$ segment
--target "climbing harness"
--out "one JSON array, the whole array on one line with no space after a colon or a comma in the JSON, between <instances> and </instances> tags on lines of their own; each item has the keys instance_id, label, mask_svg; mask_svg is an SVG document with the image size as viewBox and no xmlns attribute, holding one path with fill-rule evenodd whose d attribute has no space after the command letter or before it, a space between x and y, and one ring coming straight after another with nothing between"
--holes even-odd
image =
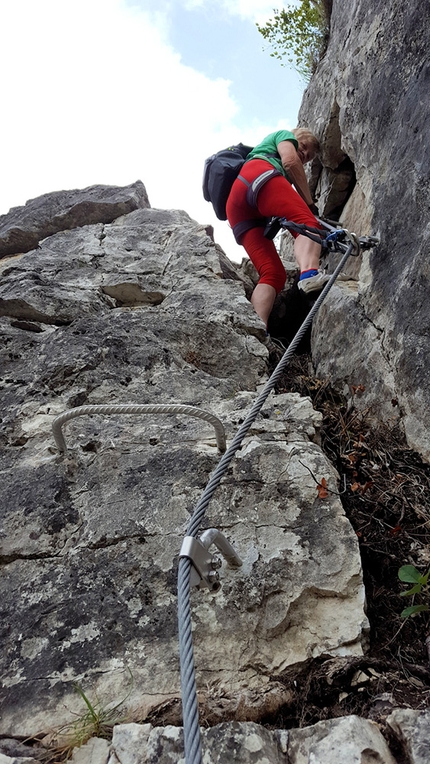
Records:
<instances>
[{"instance_id":1,"label":"climbing harness","mask_svg":"<svg viewBox=\"0 0 430 764\"><path fill-rule=\"evenodd\" d=\"M213 495L235 454L263 406L267 398L281 377L294 352L311 324L316 313L351 255L358 255L361 249L368 249L379 243L378 239L371 237L358 237L345 229L340 229L322 220L318 220L324 230L316 229L309 231L305 226L301 226L300 233L313 237L316 230L320 237L319 241L326 249L344 253L342 258L316 300L307 316L254 403L244 421L210 477L207 485L193 511L186 533L186 537L179 554L178 583L178 625L185 759L186 764L202 764L202 758L191 624L190 589L193 581L202 582L206 576L209 580L209 588L216 591L220 588L219 576L212 576L219 564L208 552L208 544L203 541L204 534L197 539L198 532L206 510ZM281 229L296 230L296 224L283 218L276 218L269 221L269 227ZM202 553L198 543L204 547L206 554ZM238 568L237 556L234 552L234 559ZM199 563L203 554L203 566Z\"/></svg>"}]
</instances>

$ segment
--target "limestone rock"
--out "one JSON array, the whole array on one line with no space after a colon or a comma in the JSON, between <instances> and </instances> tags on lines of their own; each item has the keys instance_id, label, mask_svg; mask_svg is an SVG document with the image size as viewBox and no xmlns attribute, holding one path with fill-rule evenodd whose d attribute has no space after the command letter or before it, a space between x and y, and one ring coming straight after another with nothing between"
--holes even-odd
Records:
<instances>
[{"instance_id":1,"label":"limestone rock","mask_svg":"<svg viewBox=\"0 0 430 764\"><path fill-rule=\"evenodd\" d=\"M291 730L289 736L288 754L291 764L332 764L336 762L348 762L348 764L361 764L373 762L380 764L396 764L385 740L376 724L356 716L351 716L320 722L308 728Z\"/></svg>"},{"instance_id":2,"label":"limestone rock","mask_svg":"<svg viewBox=\"0 0 430 764\"><path fill-rule=\"evenodd\" d=\"M93 737L85 744L73 750L73 754L70 760L73 764L107 764L109 757L109 752L110 746L108 741L101 738Z\"/></svg>"},{"instance_id":3,"label":"limestone rock","mask_svg":"<svg viewBox=\"0 0 430 764\"><path fill-rule=\"evenodd\" d=\"M6 755L0 753L0 764L37 764L37 760L33 758L29 757L10 757Z\"/></svg>"},{"instance_id":4,"label":"limestone rock","mask_svg":"<svg viewBox=\"0 0 430 764\"><path fill-rule=\"evenodd\" d=\"M427 764L430 760L430 712L413 710L408 708L400 708L394 710L387 719L387 723L399 740L410 764Z\"/></svg>"},{"instance_id":5,"label":"limestone rock","mask_svg":"<svg viewBox=\"0 0 430 764\"><path fill-rule=\"evenodd\" d=\"M49 193L27 202L25 206L12 208L7 214L0 216L0 257L28 251L36 247L42 239L57 232L92 223L108 223L126 213L138 208L150 206L144 185L140 180L124 188L99 185L80 190L61 191Z\"/></svg>"},{"instance_id":6,"label":"limestone rock","mask_svg":"<svg viewBox=\"0 0 430 764\"><path fill-rule=\"evenodd\" d=\"M362 764L366 762L377 762L381 764L397 764L376 724L355 716L325 721L304 729L282 730L270 730L253 723L223 723L201 731L201 741L204 764L229 764L235 762L242 764L329 764L340 762L351 764ZM115 727L112 742L110 764L172 764L183 760L183 728L170 726L155 728L150 725L124 724Z\"/></svg>"},{"instance_id":7,"label":"limestone rock","mask_svg":"<svg viewBox=\"0 0 430 764\"><path fill-rule=\"evenodd\" d=\"M2 738L0 741L0 754L11 759L37 759L39 760L43 758L43 751L13 738Z\"/></svg>"},{"instance_id":8,"label":"limestone rock","mask_svg":"<svg viewBox=\"0 0 430 764\"><path fill-rule=\"evenodd\" d=\"M232 764L236 762L242 764L288 764L286 753L287 732L270 731L251 722L249 723L227 723L201 730L203 758L205 764ZM182 728L170 726L163 728L154 728L150 725L125 724L115 727L112 743L112 753L108 764L173 764L183 761L183 735Z\"/></svg>"},{"instance_id":9,"label":"limestone rock","mask_svg":"<svg viewBox=\"0 0 430 764\"><path fill-rule=\"evenodd\" d=\"M347 398L354 396L354 406L371 414L376 422L382 419L387 426L393 426L399 419L398 407L393 405L395 385L393 370L384 352L385 332L368 320L362 301L357 294L357 285L355 281L340 282L332 288L322 305L312 329L312 357L321 378L330 380L331 384L341 389ZM342 366L338 362L337 347L342 349ZM329 335L333 350L327 351L327 337Z\"/></svg>"},{"instance_id":10,"label":"limestone rock","mask_svg":"<svg viewBox=\"0 0 430 764\"><path fill-rule=\"evenodd\" d=\"M69 722L71 713L82 714L82 700L72 689L76 681L90 699L123 701L132 719L145 719L151 711L171 706L176 714L179 695L176 576L178 555L189 516L219 459L213 429L208 423L178 415L78 417L64 426L68 452L59 456L51 432L53 419L67 409L85 404L180 403L196 405L220 417L230 441L252 405L258 390L268 377L264 327L245 297L242 281L223 279L217 248L206 230L183 212L143 209L134 210L109 224L96 223L53 234L32 251L0 262L1 323L5 342L1 345L2 459L3 502L1 513L0 557L3 564L1 583L3 709L0 733L25 737ZM216 526L232 542L245 564L235 573L223 564L219 594L192 592L197 678L203 714L214 723L231 719L255 721L290 701L280 679L285 668L323 654L360 655L367 628L357 538L343 512L337 493L337 475L318 447L321 416L313 410L310 401L291 394L271 397L246 437L212 501L203 527ZM318 498L317 481L326 478L331 492L325 499Z\"/></svg>"},{"instance_id":11,"label":"limestone rock","mask_svg":"<svg viewBox=\"0 0 430 764\"><path fill-rule=\"evenodd\" d=\"M329 45L305 93L299 115L299 122L307 125L321 138L323 149L320 163L315 169L313 183L321 213L338 214L346 227L359 235L372 234L380 237L380 245L370 253L349 264L346 275L359 280L355 298L335 299L336 319L329 309L320 312L315 321L314 347L316 371L319 376L334 368L336 379L351 385L351 368L368 381L361 402L385 417L387 412L386 397L380 398L381 389L385 388L389 397L398 400L398 411L408 444L426 459L430 460L430 375L430 350L428 335L430 325L428 252L429 246L428 210L430 206L428 178L428 151L425 140L428 94L428 25L419 3L406 4L399 0L393 0L389 8L383 1L353 0L349 3L333 0ZM338 333L333 336L334 320L357 338L354 343L339 341ZM353 171L350 186L341 170L347 163Z\"/></svg>"}]
</instances>

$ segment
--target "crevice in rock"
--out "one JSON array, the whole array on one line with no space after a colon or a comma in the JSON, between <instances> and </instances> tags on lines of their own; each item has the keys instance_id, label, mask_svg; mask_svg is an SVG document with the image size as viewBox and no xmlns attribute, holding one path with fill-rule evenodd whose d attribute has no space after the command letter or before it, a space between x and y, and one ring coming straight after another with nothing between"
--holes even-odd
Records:
<instances>
[{"instance_id":1,"label":"crevice in rock","mask_svg":"<svg viewBox=\"0 0 430 764\"><path fill-rule=\"evenodd\" d=\"M67 326L72 323L72 319L51 316L42 313L23 300L19 299L6 300L0 299L0 316L10 317L14 319L25 320L56 326ZM34 329L33 331L38 331Z\"/></svg>"},{"instance_id":2,"label":"crevice in rock","mask_svg":"<svg viewBox=\"0 0 430 764\"><path fill-rule=\"evenodd\" d=\"M17 553L9 555L0 555L0 567L5 566L18 560L23 561L41 560L50 559L57 559L61 557L63 549L56 553L49 552L41 553L43 552L38 553L28 554Z\"/></svg>"},{"instance_id":3,"label":"crevice in rock","mask_svg":"<svg viewBox=\"0 0 430 764\"><path fill-rule=\"evenodd\" d=\"M103 223L101 226L101 230L98 236L100 247L101 247L103 242L106 237L105 229L105 225Z\"/></svg>"},{"instance_id":4,"label":"crevice in rock","mask_svg":"<svg viewBox=\"0 0 430 764\"><path fill-rule=\"evenodd\" d=\"M102 292L115 300L115 307L131 307L158 306L164 301L165 295L159 291L144 291L138 283L129 283L126 282L102 287Z\"/></svg>"},{"instance_id":5,"label":"crevice in rock","mask_svg":"<svg viewBox=\"0 0 430 764\"><path fill-rule=\"evenodd\" d=\"M277 389L278 393L297 392L311 397L314 407L324 415L321 433L323 450L346 484L340 497L347 517L355 531L360 548L370 630L370 643L365 656L354 659L339 659L339 674L335 683L327 681L329 662L324 666L324 657L316 659L301 673L294 673L292 681L299 705L287 706L273 718L261 721L281 727L307 726L324 719L355 714L382 723L393 708L400 705L416 709L426 708L430 694L430 670L425 640L430 620L428 613L421 613L413 619L401 620L400 613L406 603L399 597L403 587L398 578L398 569L402 564L412 563L420 570L427 564L430 480L430 466L408 447L398 427L374 426L363 412L357 410L326 381L314 378L309 356L294 356ZM365 672L370 668L377 672L371 679L350 683L350 668ZM291 684L286 672L285 680Z\"/></svg>"},{"instance_id":6,"label":"crevice in rock","mask_svg":"<svg viewBox=\"0 0 430 764\"><path fill-rule=\"evenodd\" d=\"M21 329L27 331L38 333L45 331L40 325L40 323L22 320L16 319L18 320L11 321L11 326L15 328Z\"/></svg>"},{"instance_id":7,"label":"crevice in rock","mask_svg":"<svg viewBox=\"0 0 430 764\"><path fill-rule=\"evenodd\" d=\"M103 537L97 541L90 543L84 547L82 545L78 545L80 549L84 548L93 550L98 549L103 549L115 546L125 541L135 540L140 544L146 544L146 537L150 537L156 534L145 533L145 535L141 534L134 534L118 536L114 538L109 538Z\"/></svg>"},{"instance_id":8,"label":"crevice in rock","mask_svg":"<svg viewBox=\"0 0 430 764\"><path fill-rule=\"evenodd\" d=\"M346 153L342 145L342 137L339 120L340 108L336 98L332 105L329 119L325 128L321 141L323 148L323 154L321 160L317 159L311 164L309 183L311 191L315 197L320 213L334 220L339 220L341 213L352 193L356 183L356 175L353 161Z\"/></svg>"},{"instance_id":9,"label":"crevice in rock","mask_svg":"<svg viewBox=\"0 0 430 764\"><path fill-rule=\"evenodd\" d=\"M354 189L356 182L356 177L354 164L347 155L345 158L335 170L328 172L328 176L329 186L326 193L324 208L324 215L335 220L339 220L343 210Z\"/></svg>"}]
</instances>

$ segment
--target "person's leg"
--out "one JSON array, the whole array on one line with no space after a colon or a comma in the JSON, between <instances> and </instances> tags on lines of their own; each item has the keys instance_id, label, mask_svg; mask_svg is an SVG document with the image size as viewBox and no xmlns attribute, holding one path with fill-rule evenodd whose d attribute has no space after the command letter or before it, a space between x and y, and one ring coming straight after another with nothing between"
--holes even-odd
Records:
<instances>
[{"instance_id":1,"label":"person's leg","mask_svg":"<svg viewBox=\"0 0 430 764\"><path fill-rule=\"evenodd\" d=\"M257 314L263 321L267 327L268 319L274 304L276 294L282 290L286 277L285 269L272 241L265 239L262 226L248 230L242 237L242 244L255 267L259 275L260 279L252 294L251 302Z\"/></svg>"},{"instance_id":2,"label":"person's leg","mask_svg":"<svg viewBox=\"0 0 430 764\"><path fill-rule=\"evenodd\" d=\"M294 245L294 253L301 272L312 270L318 270L321 248L318 243L303 235L299 235L295 240Z\"/></svg>"},{"instance_id":3,"label":"person's leg","mask_svg":"<svg viewBox=\"0 0 430 764\"><path fill-rule=\"evenodd\" d=\"M267 182L259 192L257 203L259 212L264 216L269 217L273 216L284 217L288 220L315 228L318 227L318 222L304 201L285 178L278 176ZM321 249L320 245L305 235L295 235L294 254L301 271L318 269Z\"/></svg>"},{"instance_id":4,"label":"person's leg","mask_svg":"<svg viewBox=\"0 0 430 764\"><path fill-rule=\"evenodd\" d=\"M251 302L257 315L261 318L267 328L269 317L273 307L276 295L276 289L268 284L259 282L252 293Z\"/></svg>"},{"instance_id":5,"label":"person's leg","mask_svg":"<svg viewBox=\"0 0 430 764\"><path fill-rule=\"evenodd\" d=\"M245 249L259 275L260 279L251 297L251 302L257 314L267 327L268 319L273 306L276 295L282 290L286 277L285 270L274 245L272 241L264 237L264 227L258 226L248 230L242 235L240 243ZM227 214L230 225L234 227L237 223L255 218L259 220L261 218L254 208L249 207L246 201L247 187L239 180L234 184L227 203ZM252 180L269 167L267 163L261 160L254 160L245 166L247 179Z\"/></svg>"},{"instance_id":6,"label":"person's leg","mask_svg":"<svg viewBox=\"0 0 430 764\"><path fill-rule=\"evenodd\" d=\"M313 228L319 227L318 222L306 204L289 183L283 177L274 177L261 190L258 197L258 209L264 215L273 215L286 218L300 224ZM295 258L300 269L298 288L306 294L322 290L329 277L318 270L321 250L320 244L304 235L292 234L295 238L294 249Z\"/></svg>"}]
</instances>

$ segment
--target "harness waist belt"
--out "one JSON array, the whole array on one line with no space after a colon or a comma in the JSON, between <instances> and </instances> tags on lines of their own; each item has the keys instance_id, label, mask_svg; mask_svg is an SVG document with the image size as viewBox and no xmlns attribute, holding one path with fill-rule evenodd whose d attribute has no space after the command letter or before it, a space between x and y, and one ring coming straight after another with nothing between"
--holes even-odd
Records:
<instances>
[{"instance_id":1,"label":"harness waist belt","mask_svg":"<svg viewBox=\"0 0 430 764\"><path fill-rule=\"evenodd\" d=\"M239 245L241 242L241 237L249 230L255 227L266 227L267 222L267 218L258 218L254 219L250 219L242 221L233 226L232 230L236 241Z\"/></svg>"},{"instance_id":2,"label":"harness waist belt","mask_svg":"<svg viewBox=\"0 0 430 764\"><path fill-rule=\"evenodd\" d=\"M239 174L238 179L242 181L247 187L246 197L246 201L249 206L257 209L257 197L262 187L273 177L283 175L280 171L275 168L271 168L257 176L253 181L249 181ZM267 218L260 219L251 219L239 222L232 229L237 243L240 244L240 240L244 233L254 227L265 227L267 223Z\"/></svg>"}]
</instances>

